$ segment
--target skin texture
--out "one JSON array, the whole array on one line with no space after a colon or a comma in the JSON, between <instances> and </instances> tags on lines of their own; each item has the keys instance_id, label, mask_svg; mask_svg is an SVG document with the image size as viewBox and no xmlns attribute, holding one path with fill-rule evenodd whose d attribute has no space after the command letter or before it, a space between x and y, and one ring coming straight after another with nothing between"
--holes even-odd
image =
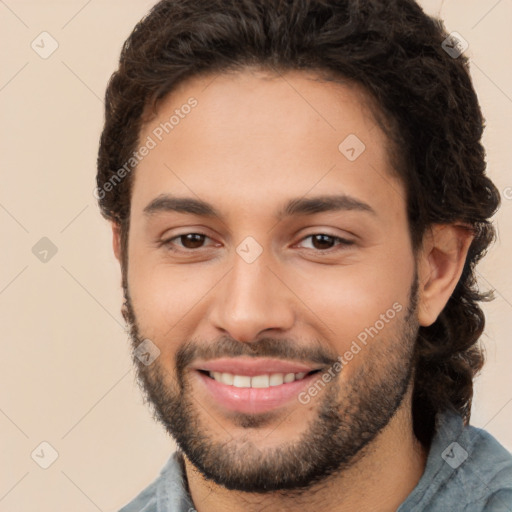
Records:
<instances>
[{"instance_id":1,"label":"skin texture","mask_svg":"<svg viewBox=\"0 0 512 512\"><path fill-rule=\"evenodd\" d=\"M426 234L419 254L413 254L408 229L404 187L394 176L387 152L389 142L374 120L364 94L353 86L320 82L314 75L294 71L278 77L252 69L242 73L197 77L183 83L158 106L157 116L141 130L141 142L193 96L199 104L138 164L133 185L126 274L134 342L148 337L161 352L151 367L138 366L141 379L164 424L172 434L172 423L181 419L182 445L195 439L197 449L228 447L215 453L219 475L201 473L200 449L184 460L190 489L197 511L317 510L321 506L336 511L361 510L394 511L413 489L424 470L427 450L418 443L412 432L410 375L414 342L418 326L432 324L448 300L460 276L472 236L456 226L433 226ZM379 320L395 303L403 307L342 370L324 391L304 405L295 400L265 417L231 414L210 398L192 368L194 361L182 359L185 347L193 346L199 356L209 347L215 354L221 340L229 340L223 355L235 355L234 346L244 346L235 354L277 355L281 349L307 360L315 354L333 358L346 352L359 334ZM339 467L300 489L268 492L241 492L244 477L268 474L272 462L286 468L300 465L300 453L310 458L322 453L322 440L331 439L338 451ZM331 195L345 193L371 206L375 213L356 210L332 211L278 218L277 214L290 199ZM211 203L222 215L218 218L167 211L144 213L145 207L162 194L199 199ZM355 134L367 148L352 162L337 147L349 134ZM250 235L263 251L251 264L244 260L235 249ZM171 238L188 233L203 233L208 237L183 247L183 238ZM310 235L325 234L353 242L347 245L331 239L315 245ZM120 228L113 224L114 251L121 262ZM230 490L219 484L230 466L235 474ZM313 440L317 443L312 452L299 451ZM327 430L338 423L345 435ZM388 396L385 408L375 409ZM324 415L333 410L331 422Z\"/></svg>"}]
</instances>

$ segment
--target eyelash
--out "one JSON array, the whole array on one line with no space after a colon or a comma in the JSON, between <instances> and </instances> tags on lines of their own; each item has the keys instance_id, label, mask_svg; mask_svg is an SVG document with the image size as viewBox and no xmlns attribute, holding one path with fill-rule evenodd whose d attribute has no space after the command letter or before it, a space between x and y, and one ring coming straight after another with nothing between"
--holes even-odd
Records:
<instances>
[{"instance_id":1,"label":"eyelash","mask_svg":"<svg viewBox=\"0 0 512 512\"><path fill-rule=\"evenodd\" d=\"M327 233L318 232L320 233L313 233L302 238L299 242L302 242L307 239L320 235L328 237L335 242L339 242L335 246L324 250L320 249L310 248L308 249L321 253L329 253L338 249L335 248L342 246L339 250L343 250L344 247L354 245L354 241L349 240ZM191 232L189 233L184 233L162 241L161 245L166 247L169 250L176 253L192 253L197 250L204 249L204 247L200 247L195 249L177 249L172 242L188 235L197 235L202 236L206 239L210 239L206 234L199 232Z\"/></svg>"}]
</instances>

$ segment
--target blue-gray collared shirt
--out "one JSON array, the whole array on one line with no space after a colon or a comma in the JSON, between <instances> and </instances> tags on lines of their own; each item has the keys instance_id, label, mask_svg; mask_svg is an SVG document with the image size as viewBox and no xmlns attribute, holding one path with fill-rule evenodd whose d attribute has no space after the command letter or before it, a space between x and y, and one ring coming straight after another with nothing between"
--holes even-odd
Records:
<instances>
[{"instance_id":1,"label":"blue-gray collared shirt","mask_svg":"<svg viewBox=\"0 0 512 512\"><path fill-rule=\"evenodd\" d=\"M446 412L438 416L436 433L433 438L423 476L416 486L396 512L512 512L512 455L492 436L484 430L470 426L464 427L461 417L451 412ZM119 512L194 512L195 508L187 490L186 476L179 458L179 452L175 452L171 456L157 479Z\"/></svg>"}]
</instances>

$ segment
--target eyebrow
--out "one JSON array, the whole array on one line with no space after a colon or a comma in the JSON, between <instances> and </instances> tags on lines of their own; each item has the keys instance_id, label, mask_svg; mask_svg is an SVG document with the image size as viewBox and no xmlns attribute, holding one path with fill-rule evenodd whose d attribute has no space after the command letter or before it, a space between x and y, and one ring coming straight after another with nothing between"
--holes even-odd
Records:
<instances>
[{"instance_id":1,"label":"eyebrow","mask_svg":"<svg viewBox=\"0 0 512 512\"><path fill-rule=\"evenodd\" d=\"M279 221L286 217L302 215L312 215L317 213L337 211L358 211L368 213L377 217L376 211L368 204L356 198L345 194L339 195L325 195L309 198L297 198L288 201L284 207L277 213L276 217ZM144 213L149 216L157 213L166 212L176 212L214 218L222 218L221 214L214 206L207 202L199 199L188 197L179 197L166 194L157 197L150 202L144 209Z\"/></svg>"}]
</instances>

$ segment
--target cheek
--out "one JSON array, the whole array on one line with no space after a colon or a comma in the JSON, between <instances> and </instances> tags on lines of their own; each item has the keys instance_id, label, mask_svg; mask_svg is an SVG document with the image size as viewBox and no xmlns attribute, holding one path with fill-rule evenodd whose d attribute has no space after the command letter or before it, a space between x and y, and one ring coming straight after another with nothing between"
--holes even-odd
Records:
<instances>
[{"instance_id":1,"label":"cheek","mask_svg":"<svg viewBox=\"0 0 512 512\"><path fill-rule=\"evenodd\" d=\"M341 355L351 348L353 341L376 341L380 339L393 339L399 324L406 312L409 304L409 293L414 273L413 258L409 256L389 258L381 254L378 261L364 261L357 264L344 266L319 266L303 267L293 289L315 315L308 315L312 322L316 324L315 330L322 329L334 350Z\"/></svg>"},{"instance_id":2,"label":"cheek","mask_svg":"<svg viewBox=\"0 0 512 512\"><path fill-rule=\"evenodd\" d=\"M141 335L150 339L158 346L163 353L174 351L176 344L173 340L181 343L187 336L191 336L194 332L190 328L191 323L198 322L202 312L202 300L218 279L214 279L210 272L198 271L191 271L190 265L181 267L152 262L134 253L128 269L128 280L131 299Z\"/></svg>"}]
</instances>

